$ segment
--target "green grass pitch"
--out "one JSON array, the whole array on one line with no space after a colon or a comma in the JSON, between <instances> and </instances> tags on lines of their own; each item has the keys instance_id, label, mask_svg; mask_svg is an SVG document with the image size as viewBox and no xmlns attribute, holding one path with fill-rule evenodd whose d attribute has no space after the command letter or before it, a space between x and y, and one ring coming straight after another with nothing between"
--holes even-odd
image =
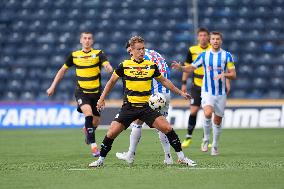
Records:
<instances>
[{"instance_id":1,"label":"green grass pitch","mask_svg":"<svg viewBox=\"0 0 284 189\"><path fill-rule=\"evenodd\" d=\"M197 168L190 168L180 165L167 166L163 165L163 152L155 130L143 130L142 137L137 152L134 164L130 166L116 159L115 152L128 150L130 130L123 132L115 141L103 168L91 169L86 166L95 159L90 156L89 147L84 144L84 139L81 129L33 129L29 130L0 130L0 189L17 188L47 188L70 189L74 188L115 189L125 188L134 189L138 188L145 189L179 189L188 188L197 189L202 188L215 189L233 189L237 188L262 189L270 189L284 188L284 129L241 129L223 130L220 143L220 156L212 157L207 153L201 153L199 149L202 130L196 130L192 146L184 151L186 155L198 163ZM97 130L97 139L100 144L107 130ZM186 130L176 130L182 140ZM176 156L172 149L172 153L176 161Z\"/></svg>"}]
</instances>

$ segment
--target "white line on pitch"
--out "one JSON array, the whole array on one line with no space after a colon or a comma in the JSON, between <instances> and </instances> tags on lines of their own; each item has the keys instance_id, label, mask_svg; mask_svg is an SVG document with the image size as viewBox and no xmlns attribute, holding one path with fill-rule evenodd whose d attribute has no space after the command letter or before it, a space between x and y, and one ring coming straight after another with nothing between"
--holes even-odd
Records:
<instances>
[{"instance_id":1,"label":"white line on pitch","mask_svg":"<svg viewBox=\"0 0 284 189\"><path fill-rule=\"evenodd\" d=\"M66 170L73 171L86 171L93 170L95 169L88 168L90 169L84 168L70 168L72 169L68 169Z\"/></svg>"},{"instance_id":2,"label":"white line on pitch","mask_svg":"<svg viewBox=\"0 0 284 189\"><path fill-rule=\"evenodd\" d=\"M200 168L186 167L182 168L177 168L180 169L185 169L198 170L222 170L226 168L204 168L206 167Z\"/></svg>"}]
</instances>

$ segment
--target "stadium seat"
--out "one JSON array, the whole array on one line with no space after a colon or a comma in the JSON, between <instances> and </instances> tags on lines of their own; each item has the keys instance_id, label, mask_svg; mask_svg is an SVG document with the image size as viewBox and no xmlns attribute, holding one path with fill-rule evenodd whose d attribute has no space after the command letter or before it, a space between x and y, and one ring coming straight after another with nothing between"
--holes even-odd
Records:
<instances>
[{"instance_id":1,"label":"stadium seat","mask_svg":"<svg viewBox=\"0 0 284 189\"><path fill-rule=\"evenodd\" d=\"M139 1L129 0L121 2L113 0L105 1L93 0L89 1L79 0L70 1L64 0L51 1L47 0L36 1L28 0L19 1L15 0L7 0L2 3L0 9L0 78L5 79L10 73L13 81L13 86L25 85L27 82L27 88L31 88L30 94L20 90L16 95L12 91L0 93L0 99L28 99L32 96L36 99L49 100L68 99L69 95L61 95L47 99L44 93L37 92L31 80L38 78L41 83L48 80L48 85L39 87L46 89L59 68L60 68L71 51L81 48L77 37L81 31L90 31L94 33L95 39L94 47L105 51L111 63L115 66L128 56L124 48L125 42L133 35L141 35L145 38L147 47L159 51L169 63L173 60L185 61L188 46L194 44L195 36L193 29L192 3L184 0L158 0L154 1L144 0ZM240 90L232 91L231 97L236 98L277 97L284 98L284 90L281 84L283 75L284 49L284 24L283 20L284 14L284 0L275 0L272 5L270 0L251 1L247 0L234 1L234 0L213 1L199 0L198 5L199 26L207 27L211 30L220 30L224 35L224 48L234 55L239 78L233 85ZM73 67L64 77L67 83L74 82L74 72ZM174 82L179 86L181 74L176 72L172 77ZM120 97L120 90L115 89L111 96L115 98ZM270 92L260 85L268 86L272 85L274 91ZM71 84L68 88L61 86L63 91L70 91ZM265 81L272 75L276 76L273 80ZM249 88L256 88L255 92ZM17 78L23 79L19 82Z\"/></svg>"},{"instance_id":2,"label":"stadium seat","mask_svg":"<svg viewBox=\"0 0 284 189\"><path fill-rule=\"evenodd\" d=\"M2 100L7 101L14 101L19 100L18 95L18 93L13 91L7 91L6 93L5 91L2 97Z\"/></svg>"}]
</instances>

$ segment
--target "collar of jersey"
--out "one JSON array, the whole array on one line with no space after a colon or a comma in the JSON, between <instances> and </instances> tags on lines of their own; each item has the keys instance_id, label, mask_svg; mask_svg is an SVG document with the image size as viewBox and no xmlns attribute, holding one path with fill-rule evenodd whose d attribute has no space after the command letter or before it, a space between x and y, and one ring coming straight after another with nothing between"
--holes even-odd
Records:
<instances>
[{"instance_id":1,"label":"collar of jersey","mask_svg":"<svg viewBox=\"0 0 284 189\"><path fill-rule=\"evenodd\" d=\"M140 64L140 63L144 62L145 59L143 57L143 60L139 62L140 61L137 61L133 58L131 56L131 60L135 62L136 63Z\"/></svg>"},{"instance_id":2,"label":"collar of jersey","mask_svg":"<svg viewBox=\"0 0 284 189\"><path fill-rule=\"evenodd\" d=\"M198 45L200 48L205 50L206 49L210 46L210 44L206 45L208 46L204 48L199 44Z\"/></svg>"},{"instance_id":3,"label":"collar of jersey","mask_svg":"<svg viewBox=\"0 0 284 189\"><path fill-rule=\"evenodd\" d=\"M211 48L210 51L210 52L214 54L217 54L221 52L222 51L224 50L221 48L220 49L218 52L213 52Z\"/></svg>"},{"instance_id":4,"label":"collar of jersey","mask_svg":"<svg viewBox=\"0 0 284 189\"><path fill-rule=\"evenodd\" d=\"M82 52L86 54L91 52L93 49L92 47L88 52L83 51L83 50L82 48Z\"/></svg>"}]
</instances>

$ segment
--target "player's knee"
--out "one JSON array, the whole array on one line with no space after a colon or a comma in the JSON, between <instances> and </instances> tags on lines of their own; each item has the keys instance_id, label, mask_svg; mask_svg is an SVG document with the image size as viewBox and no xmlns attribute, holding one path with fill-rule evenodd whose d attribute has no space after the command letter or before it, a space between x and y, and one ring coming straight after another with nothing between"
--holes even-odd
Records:
<instances>
[{"instance_id":1,"label":"player's knee","mask_svg":"<svg viewBox=\"0 0 284 189\"><path fill-rule=\"evenodd\" d=\"M164 132L165 134L170 132L171 130L172 132L172 127L169 125L167 125L164 130L166 131Z\"/></svg>"},{"instance_id":2,"label":"player's knee","mask_svg":"<svg viewBox=\"0 0 284 189\"><path fill-rule=\"evenodd\" d=\"M207 119L211 119L212 117L212 111L208 110L205 111L204 109L204 115Z\"/></svg>"},{"instance_id":3,"label":"player's knee","mask_svg":"<svg viewBox=\"0 0 284 189\"><path fill-rule=\"evenodd\" d=\"M113 139L117 138L116 137L116 135L114 131L113 130L109 130L107 133L107 137Z\"/></svg>"},{"instance_id":4,"label":"player's knee","mask_svg":"<svg viewBox=\"0 0 284 189\"><path fill-rule=\"evenodd\" d=\"M94 127L98 127L98 126L100 122L100 118L96 116L93 116L93 122L92 122Z\"/></svg>"},{"instance_id":5,"label":"player's knee","mask_svg":"<svg viewBox=\"0 0 284 189\"><path fill-rule=\"evenodd\" d=\"M199 108L194 108L196 107L190 109L190 115L194 116L198 116L197 115Z\"/></svg>"},{"instance_id":6,"label":"player's knee","mask_svg":"<svg viewBox=\"0 0 284 189\"><path fill-rule=\"evenodd\" d=\"M215 115L214 120L214 124L217 125L221 125L222 119L222 117L216 117Z\"/></svg>"}]
</instances>

